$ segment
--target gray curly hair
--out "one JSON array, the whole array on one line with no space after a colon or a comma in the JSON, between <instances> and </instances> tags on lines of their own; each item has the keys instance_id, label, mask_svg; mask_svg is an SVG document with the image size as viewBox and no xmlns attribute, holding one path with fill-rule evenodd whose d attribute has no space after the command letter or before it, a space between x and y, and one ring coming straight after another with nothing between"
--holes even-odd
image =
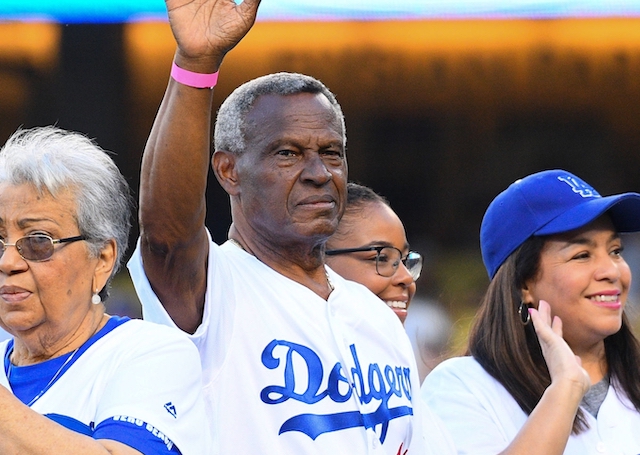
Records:
<instances>
[{"instance_id":1,"label":"gray curly hair","mask_svg":"<svg viewBox=\"0 0 640 455\"><path fill-rule=\"evenodd\" d=\"M259 77L243 84L233 91L222 104L218 111L214 135L214 144L215 150L225 150L233 153L240 154L245 150L246 115L251 109L258 98L263 95L292 95L301 93L322 94L328 99L337 117L341 123L343 134L343 145L346 145L346 132L344 116L342 110L333 93L321 82L313 77L297 73L280 72Z\"/></svg>"},{"instance_id":2,"label":"gray curly hair","mask_svg":"<svg viewBox=\"0 0 640 455\"><path fill-rule=\"evenodd\" d=\"M77 200L76 221L81 234L86 237L90 253L96 258L102 249L112 238L116 241L117 249L116 264L106 285L100 292L101 299L106 299L110 282L120 268L128 243L128 238L131 225L131 211L133 203L128 183L108 154L91 140L79 133L68 131L52 126L27 129L20 129L14 133L0 150L0 183L8 183L12 185L31 184L41 193L48 193L54 196L64 190L71 190Z\"/></svg>"}]
</instances>

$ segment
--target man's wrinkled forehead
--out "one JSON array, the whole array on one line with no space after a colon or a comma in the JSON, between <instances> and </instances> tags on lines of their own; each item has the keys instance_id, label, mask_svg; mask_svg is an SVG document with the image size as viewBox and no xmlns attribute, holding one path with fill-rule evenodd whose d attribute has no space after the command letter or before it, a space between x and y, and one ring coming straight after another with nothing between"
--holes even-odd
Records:
<instances>
[{"instance_id":1,"label":"man's wrinkled forehead","mask_svg":"<svg viewBox=\"0 0 640 455\"><path fill-rule=\"evenodd\" d=\"M341 119L338 112L324 94L303 92L289 95L273 94L265 94L258 96L245 117L245 124L247 128L245 132L245 138L249 140L250 137L259 138L263 132L271 128L282 130L295 127L300 130L308 128L311 134L317 134L319 125L326 125L326 130L335 132L339 136L343 147L346 142L345 134Z\"/></svg>"}]
</instances>

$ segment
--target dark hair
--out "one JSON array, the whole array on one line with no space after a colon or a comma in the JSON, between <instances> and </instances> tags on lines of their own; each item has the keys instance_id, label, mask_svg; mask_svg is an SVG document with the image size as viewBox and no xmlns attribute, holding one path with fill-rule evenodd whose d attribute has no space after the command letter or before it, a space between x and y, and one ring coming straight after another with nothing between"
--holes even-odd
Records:
<instances>
[{"instance_id":1,"label":"dark hair","mask_svg":"<svg viewBox=\"0 0 640 455\"><path fill-rule=\"evenodd\" d=\"M377 193L372 189L366 186L353 182L349 182L347 185L347 199L346 210L358 210L368 203L375 202L380 202L387 205L390 205L388 200L383 196Z\"/></svg>"},{"instance_id":2,"label":"dark hair","mask_svg":"<svg viewBox=\"0 0 640 455\"><path fill-rule=\"evenodd\" d=\"M530 414L538 403L551 380L533 325L523 326L517 311L521 301L521 291L525 281L535 277L539 271L541 253L546 240L542 237L534 236L525 241L500 267L489 285L470 331L468 343L468 351L486 371L503 385L526 414ZM611 383L617 393L624 392L636 409L640 411L640 345L631 330L627 317L623 313L621 330L604 339L606 357ZM573 424L572 434L578 434L588 427L583 411L579 408Z\"/></svg>"},{"instance_id":3,"label":"dark hair","mask_svg":"<svg viewBox=\"0 0 640 455\"><path fill-rule=\"evenodd\" d=\"M369 187L353 182L348 182L347 187L347 200L344 213L336 231L330 238L327 245L331 245L331 239L339 239L349 236L351 232L351 224L348 216L360 213L365 207L371 204L380 203L390 207L389 201L383 196L377 193Z\"/></svg>"}]
</instances>

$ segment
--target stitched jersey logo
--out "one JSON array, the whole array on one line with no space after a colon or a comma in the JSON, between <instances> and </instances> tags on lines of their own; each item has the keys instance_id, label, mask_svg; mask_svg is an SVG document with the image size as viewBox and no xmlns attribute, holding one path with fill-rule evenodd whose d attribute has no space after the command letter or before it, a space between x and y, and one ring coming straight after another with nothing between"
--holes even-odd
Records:
<instances>
[{"instance_id":1,"label":"stitched jersey logo","mask_svg":"<svg viewBox=\"0 0 640 455\"><path fill-rule=\"evenodd\" d=\"M600 197L600 194L593 188L585 182L579 179L568 176L563 177L557 177L559 181L563 182L570 186L574 192L580 194L583 198L590 197Z\"/></svg>"},{"instance_id":2,"label":"stitched jersey logo","mask_svg":"<svg viewBox=\"0 0 640 455\"><path fill-rule=\"evenodd\" d=\"M360 364L355 345L350 346L353 363L349 378L345 376L343 367L338 361L329 373L326 390L321 390L324 374L321 360L313 350L305 346L282 340L273 340L263 349L262 362L266 368L275 369L281 367L281 359L284 358L283 373L284 385L269 385L262 390L260 396L264 403L275 405L282 403L290 399L309 404L313 404L325 399L340 403L348 401L354 392L360 403L367 404L374 400L380 403L373 413L362 414L359 410L329 414L302 414L291 417L282 424L279 434L291 431L300 431L315 440L320 434L358 427L375 428L380 427L380 441L384 443L390 420L413 414L413 408L407 405L389 408L389 401L393 396L406 397L408 404L411 399L410 369L405 367L393 367L388 365L382 368L376 363L372 363L364 370ZM306 372L295 371L306 367ZM285 349L278 349L278 353L274 352L279 346ZM298 356L294 364L294 353Z\"/></svg>"},{"instance_id":3,"label":"stitched jersey logo","mask_svg":"<svg viewBox=\"0 0 640 455\"><path fill-rule=\"evenodd\" d=\"M175 418L177 418L177 412L175 407L172 402L167 402L169 403L164 404L164 408Z\"/></svg>"}]
</instances>

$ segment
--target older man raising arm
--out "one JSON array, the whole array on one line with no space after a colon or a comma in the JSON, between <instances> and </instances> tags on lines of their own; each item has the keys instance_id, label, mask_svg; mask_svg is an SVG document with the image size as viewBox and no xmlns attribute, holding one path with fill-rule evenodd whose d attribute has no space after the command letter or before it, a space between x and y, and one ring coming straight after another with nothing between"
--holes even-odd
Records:
<instances>
[{"instance_id":1,"label":"older man raising arm","mask_svg":"<svg viewBox=\"0 0 640 455\"><path fill-rule=\"evenodd\" d=\"M209 156L212 91L205 87L227 52L247 33L255 18L259 1L208 0L187 2L167 1L170 23L177 42L176 65L146 148L142 166L140 210L141 238L129 267L144 308L144 318L176 326L189 333L199 350L205 377L205 394L212 423L212 433L222 453L270 453L311 454L342 453L425 454L423 409L418 397L418 377L410 343L394 313L363 286L345 280L324 266L324 243L337 227L345 205L347 174L345 125L342 111L333 94L318 80L301 74L277 73L251 80L234 91L218 110L214 152L211 164L220 184L230 196L232 219L228 241L220 246L213 242L205 226L205 189Z\"/></svg>"}]
</instances>

